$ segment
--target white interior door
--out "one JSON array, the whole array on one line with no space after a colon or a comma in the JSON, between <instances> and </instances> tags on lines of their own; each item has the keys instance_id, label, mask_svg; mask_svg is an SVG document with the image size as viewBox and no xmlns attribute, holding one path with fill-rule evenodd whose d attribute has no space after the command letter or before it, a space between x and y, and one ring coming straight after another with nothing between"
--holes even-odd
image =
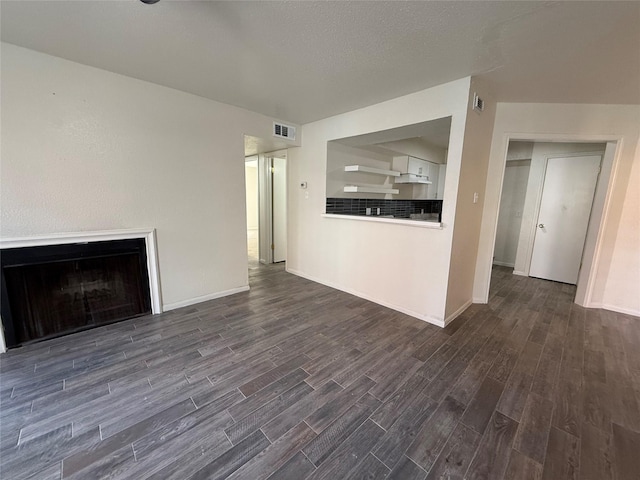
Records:
<instances>
[{"instance_id":1,"label":"white interior door","mask_svg":"<svg viewBox=\"0 0 640 480\"><path fill-rule=\"evenodd\" d=\"M576 285L580 267L588 224L601 162L601 156L567 157L549 158L547 164L529 273L530 276Z\"/></svg>"},{"instance_id":2,"label":"white interior door","mask_svg":"<svg viewBox=\"0 0 640 480\"><path fill-rule=\"evenodd\" d=\"M273 162L272 177L273 181L272 185L273 203L273 262L281 262L286 260L287 238L286 213L286 159L274 157Z\"/></svg>"}]
</instances>

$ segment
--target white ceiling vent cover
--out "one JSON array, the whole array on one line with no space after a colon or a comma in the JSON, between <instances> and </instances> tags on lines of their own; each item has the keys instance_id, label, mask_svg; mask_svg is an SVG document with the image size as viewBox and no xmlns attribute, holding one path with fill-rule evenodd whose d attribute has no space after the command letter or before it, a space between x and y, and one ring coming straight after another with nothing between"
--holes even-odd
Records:
<instances>
[{"instance_id":1,"label":"white ceiling vent cover","mask_svg":"<svg viewBox=\"0 0 640 480\"><path fill-rule=\"evenodd\" d=\"M274 122L273 127L273 136L290 140L295 140L295 127L290 126Z\"/></svg>"}]
</instances>

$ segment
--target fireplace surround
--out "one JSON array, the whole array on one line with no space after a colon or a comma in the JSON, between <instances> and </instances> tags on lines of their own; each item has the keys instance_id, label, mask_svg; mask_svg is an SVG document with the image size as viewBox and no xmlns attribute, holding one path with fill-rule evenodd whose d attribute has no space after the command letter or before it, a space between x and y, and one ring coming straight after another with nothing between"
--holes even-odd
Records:
<instances>
[{"instance_id":1,"label":"fireplace surround","mask_svg":"<svg viewBox=\"0 0 640 480\"><path fill-rule=\"evenodd\" d=\"M24 238L0 240L0 250L3 335L0 339L0 350L38 340L98 326L146 313L160 313L162 309L160 295L156 250L155 229L72 233Z\"/></svg>"}]
</instances>

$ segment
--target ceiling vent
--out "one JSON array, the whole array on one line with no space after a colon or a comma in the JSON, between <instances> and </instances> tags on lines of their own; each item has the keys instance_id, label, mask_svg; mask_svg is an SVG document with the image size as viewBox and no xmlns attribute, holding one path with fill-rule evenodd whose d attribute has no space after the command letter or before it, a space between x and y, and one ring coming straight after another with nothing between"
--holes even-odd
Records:
<instances>
[{"instance_id":1,"label":"ceiling vent","mask_svg":"<svg viewBox=\"0 0 640 480\"><path fill-rule=\"evenodd\" d=\"M479 97L478 97L477 93L474 93L473 104L473 110L475 110L481 113L484 109L484 101Z\"/></svg>"},{"instance_id":2,"label":"ceiling vent","mask_svg":"<svg viewBox=\"0 0 640 480\"><path fill-rule=\"evenodd\" d=\"M273 127L274 125L273 132L273 136L290 140L295 140L295 127L289 126L282 124L274 122Z\"/></svg>"}]
</instances>

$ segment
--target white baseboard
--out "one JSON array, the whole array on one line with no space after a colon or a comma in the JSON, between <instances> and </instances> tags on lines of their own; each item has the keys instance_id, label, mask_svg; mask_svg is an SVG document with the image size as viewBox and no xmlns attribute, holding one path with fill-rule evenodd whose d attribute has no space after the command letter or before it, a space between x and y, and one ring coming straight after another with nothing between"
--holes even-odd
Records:
<instances>
[{"instance_id":1,"label":"white baseboard","mask_svg":"<svg viewBox=\"0 0 640 480\"><path fill-rule=\"evenodd\" d=\"M473 303L472 300L469 300L466 302L458 309L446 318L444 322L445 326L452 322L454 320L461 314Z\"/></svg>"},{"instance_id":2,"label":"white baseboard","mask_svg":"<svg viewBox=\"0 0 640 480\"><path fill-rule=\"evenodd\" d=\"M487 304L488 302L487 298L473 297L472 302L474 304Z\"/></svg>"},{"instance_id":3,"label":"white baseboard","mask_svg":"<svg viewBox=\"0 0 640 480\"><path fill-rule=\"evenodd\" d=\"M287 272L315 282L344 292L372 302L400 312L426 322L444 328L446 325L445 321L428 315L424 315L406 308L387 302L379 300L361 292L346 288L340 285L321 280L294 269L286 268Z\"/></svg>"},{"instance_id":4,"label":"white baseboard","mask_svg":"<svg viewBox=\"0 0 640 480\"><path fill-rule=\"evenodd\" d=\"M192 305L219 298L250 290L249 289L249 286L248 285L214 293L213 293L184 300L163 305L164 311L174 310L175 309Z\"/></svg>"},{"instance_id":5,"label":"white baseboard","mask_svg":"<svg viewBox=\"0 0 640 480\"><path fill-rule=\"evenodd\" d=\"M493 265L495 265L507 267L513 268L515 265L514 263L503 262L495 260L493 261Z\"/></svg>"},{"instance_id":6,"label":"white baseboard","mask_svg":"<svg viewBox=\"0 0 640 480\"><path fill-rule=\"evenodd\" d=\"M514 270L513 273L515 275L524 276L528 276L528 274L524 272L520 271L518 271Z\"/></svg>"},{"instance_id":7,"label":"white baseboard","mask_svg":"<svg viewBox=\"0 0 640 480\"><path fill-rule=\"evenodd\" d=\"M608 304L592 303L587 306L587 308L598 308L616 312L619 313L640 317L640 310L635 310Z\"/></svg>"}]
</instances>

